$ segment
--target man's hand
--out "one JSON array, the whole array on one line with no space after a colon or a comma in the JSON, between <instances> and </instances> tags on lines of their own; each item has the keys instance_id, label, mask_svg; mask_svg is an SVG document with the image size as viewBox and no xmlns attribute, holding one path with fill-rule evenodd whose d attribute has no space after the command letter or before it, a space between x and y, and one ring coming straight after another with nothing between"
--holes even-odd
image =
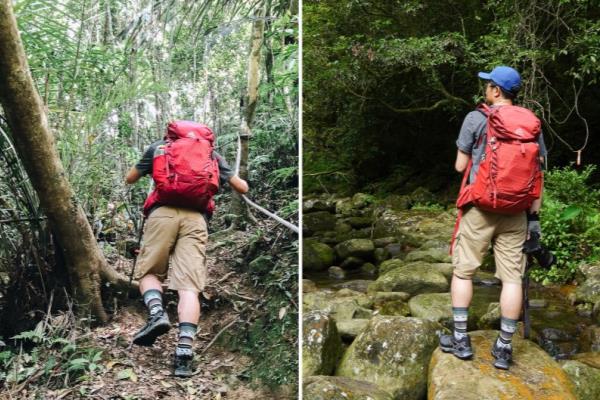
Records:
<instances>
[{"instance_id":1,"label":"man's hand","mask_svg":"<svg viewBox=\"0 0 600 400\"><path fill-rule=\"evenodd\" d=\"M235 175L229 179L229 183L232 188L236 191L241 194L244 194L248 192L249 188L247 182L236 175Z\"/></svg>"},{"instance_id":2,"label":"man's hand","mask_svg":"<svg viewBox=\"0 0 600 400\"><path fill-rule=\"evenodd\" d=\"M128 184L132 184L136 182L141 178L141 174L140 173L134 165L128 172L125 178L126 183Z\"/></svg>"}]
</instances>

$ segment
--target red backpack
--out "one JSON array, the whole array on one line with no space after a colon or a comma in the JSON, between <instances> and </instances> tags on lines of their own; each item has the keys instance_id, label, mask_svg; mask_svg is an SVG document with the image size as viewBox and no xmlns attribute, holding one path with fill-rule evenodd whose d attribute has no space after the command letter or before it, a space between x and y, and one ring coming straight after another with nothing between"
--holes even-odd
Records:
<instances>
[{"instance_id":1,"label":"red backpack","mask_svg":"<svg viewBox=\"0 0 600 400\"><path fill-rule=\"evenodd\" d=\"M212 213L214 209L213 196L217 193L219 186L219 171L217 159L213 157L213 149L214 135L210 128L202 124L190 121L174 121L169 123L165 138L166 144L158 147L154 154L152 175L155 185L155 189L148 197L144 205L145 216L155 205L167 205L194 209L205 212Z\"/></svg>"},{"instance_id":2,"label":"red backpack","mask_svg":"<svg viewBox=\"0 0 600 400\"><path fill-rule=\"evenodd\" d=\"M462 213L464 207L471 204L483 210L493 212L505 214L515 214L527 210L535 199L540 198L542 183L542 172L540 167L538 137L541 129L541 121L529 110L522 107L508 105L492 108L484 104L477 108L487 116L487 127L485 151L479 166L474 182L466 183L471 171L472 163L472 158L465 171L457 201L459 212L452 243L456 234Z\"/></svg>"}]
</instances>

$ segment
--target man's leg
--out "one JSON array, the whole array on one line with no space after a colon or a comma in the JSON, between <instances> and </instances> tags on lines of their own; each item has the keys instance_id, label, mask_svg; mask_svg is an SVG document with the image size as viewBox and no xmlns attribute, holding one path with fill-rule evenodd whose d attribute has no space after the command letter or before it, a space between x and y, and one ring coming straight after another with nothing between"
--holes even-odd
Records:
<instances>
[{"instance_id":1,"label":"man's leg","mask_svg":"<svg viewBox=\"0 0 600 400\"><path fill-rule=\"evenodd\" d=\"M143 239L144 244L137 259L135 278L139 280L140 292L149 311L149 316L146 324L134 337L133 343L142 346L151 346L157 337L167 332L171 328L167 313L163 310L162 291L161 282L165 279L168 267L169 254L177 236L178 225L174 223L176 211L169 207L161 207L152 212L147 223Z\"/></svg>"},{"instance_id":2,"label":"man's leg","mask_svg":"<svg viewBox=\"0 0 600 400\"><path fill-rule=\"evenodd\" d=\"M522 247L526 236L526 221L524 215L508 216L499 227L499 233L495 241L494 246L496 265L496 276L502 280L502 289L500 298L501 320L501 330L493 346L492 353L496 359L494 366L501 369L508 369L512 359L512 338L516 330L521 311L523 294L522 289L522 278L525 271L526 258L522 251Z\"/></svg>"},{"instance_id":3,"label":"man's leg","mask_svg":"<svg viewBox=\"0 0 600 400\"><path fill-rule=\"evenodd\" d=\"M453 274L451 285L451 290L452 306L454 326L453 335L456 340L460 340L467 336L468 312L473 292L472 283L472 279L463 279Z\"/></svg>"},{"instance_id":4,"label":"man's leg","mask_svg":"<svg viewBox=\"0 0 600 400\"><path fill-rule=\"evenodd\" d=\"M453 316L453 335L441 335L440 340L440 346L443 351L452 353L459 358L464 359L470 358L473 353L469 337L467 333L468 311L473 295L472 278L482 262L484 255L488 249L490 240L494 230L494 218L472 206L463 215L453 250L453 259L454 271L451 283L451 292Z\"/></svg>"},{"instance_id":5,"label":"man's leg","mask_svg":"<svg viewBox=\"0 0 600 400\"><path fill-rule=\"evenodd\" d=\"M179 338L176 350L176 358L193 359L193 343L197 330L197 326L200 315L200 303L198 293L192 290L178 290L179 298L178 310L179 322ZM177 371L176 365L176 375L183 376L188 376L187 372Z\"/></svg>"},{"instance_id":6,"label":"man's leg","mask_svg":"<svg viewBox=\"0 0 600 400\"><path fill-rule=\"evenodd\" d=\"M170 288L178 291L179 297L178 311L179 317L179 341L175 353L175 376L182 377L188 377L192 375L193 347L193 342L196 332L200 314L200 307L199 294L204 289L207 273L205 248L208 237L205 219L199 212L185 211L182 216L178 240L172 256L172 270L170 274Z\"/></svg>"}]
</instances>

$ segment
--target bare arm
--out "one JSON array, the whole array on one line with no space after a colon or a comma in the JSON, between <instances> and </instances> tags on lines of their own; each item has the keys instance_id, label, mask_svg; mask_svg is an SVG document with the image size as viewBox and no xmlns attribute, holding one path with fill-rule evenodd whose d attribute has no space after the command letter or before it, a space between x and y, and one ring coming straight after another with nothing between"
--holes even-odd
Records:
<instances>
[{"instance_id":1,"label":"bare arm","mask_svg":"<svg viewBox=\"0 0 600 400\"><path fill-rule=\"evenodd\" d=\"M249 188L247 182L236 175L234 175L228 181L231 187L236 191L241 194L244 194L248 192Z\"/></svg>"},{"instance_id":2,"label":"bare arm","mask_svg":"<svg viewBox=\"0 0 600 400\"><path fill-rule=\"evenodd\" d=\"M138 169L134 166L128 172L125 178L125 182L128 184L132 184L137 182L141 177L141 174Z\"/></svg>"},{"instance_id":3,"label":"bare arm","mask_svg":"<svg viewBox=\"0 0 600 400\"><path fill-rule=\"evenodd\" d=\"M463 151L459 150L457 152L457 157L455 163L455 167L456 171L460 173L464 172L466 168L471 157L470 154L464 153Z\"/></svg>"}]
</instances>

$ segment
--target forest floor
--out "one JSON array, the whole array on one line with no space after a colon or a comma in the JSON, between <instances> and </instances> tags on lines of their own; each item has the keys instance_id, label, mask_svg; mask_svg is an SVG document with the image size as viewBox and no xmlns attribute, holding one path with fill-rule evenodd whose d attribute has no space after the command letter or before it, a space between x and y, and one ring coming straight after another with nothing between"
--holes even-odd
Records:
<instances>
[{"instance_id":1,"label":"forest floor","mask_svg":"<svg viewBox=\"0 0 600 400\"><path fill-rule=\"evenodd\" d=\"M0 394L0 399L116 399L131 400L154 399L236 399L241 400L264 399L290 399L296 397L283 390L276 393L244 378L244 371L252 367L253 358L224 349L215 338L228 336L222 333L243 327L244 311L250 308L258 295L243 274L228 267L241 249L249 243L248 233L233 231L208 246L209 284L203 299L203 308L195 346L194 375L190 378L184 379L173 377L173 355L177 339L177 322L176 293L166 292L165 302L173 327L167 334L160 337L152 347L148 348L131 345L134 334L145 324L146 310L141 300L116 299L110 324L77 333L87 344L102 351L98 369L85 376L85 380L65 387L51 389L46 384L46 379L30 379ZM126 275L130 271L131 261L119 256L110 260L117 269Z\"/></svg>"}]
</instances>

